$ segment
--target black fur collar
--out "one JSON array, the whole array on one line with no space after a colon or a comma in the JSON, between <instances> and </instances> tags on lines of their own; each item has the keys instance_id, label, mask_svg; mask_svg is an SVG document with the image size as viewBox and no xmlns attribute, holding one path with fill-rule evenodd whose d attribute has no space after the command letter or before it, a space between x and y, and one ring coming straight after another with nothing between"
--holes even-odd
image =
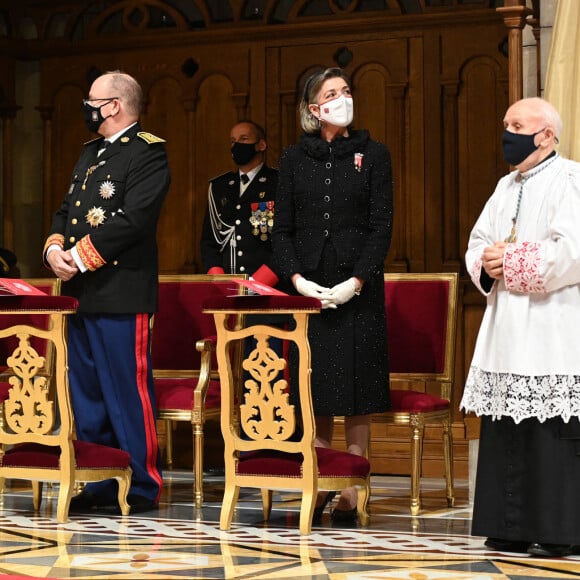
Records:
<instances>
[{"instance_id":1,"label":"black fur collar","mask_svg":"<svg viewBox=\"0 0 580 580\"><path fill-rule=\"evenodd\" d=\"M321 138L320 133L312 134L303 133L300 140L300 147L304 150L307 155L317 159L324 159L329 157L331 148L335 157L341 159L352 155L356 152L360 152L364 150L369 139L369 133L365 130L351 130L348 137L340 137L329 143Z\"/></svg>"}]
</instances>

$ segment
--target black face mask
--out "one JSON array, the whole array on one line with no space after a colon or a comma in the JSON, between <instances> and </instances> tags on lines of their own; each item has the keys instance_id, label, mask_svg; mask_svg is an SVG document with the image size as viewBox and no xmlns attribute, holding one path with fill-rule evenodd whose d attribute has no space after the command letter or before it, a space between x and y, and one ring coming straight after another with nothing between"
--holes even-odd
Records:
<instances>
[{"instance_id":1,"label":"black face mask","mask_svg":"<svg viewBox=\"0 0 580 580\"><path fill-rule=\"evenodd\" d=\"M83 116L85 123L90 132L98 133L100 127L103 122L107 117L103 117L101 110L102 107L111 102L110 100L99 107L94 107L87 103L83 103Z\"/></svg>"},{"instance_id":2,"label":"black face mask","mask_svg":"<svg viewBox=\"0 0 580 580\"><path fill-rule=\"evenodd\" d=\"M504 160L511 165L516 166L522 162L540 146L535 145L534 140L536 135L541 133L545 130L543 129L531 135L514 133L504 130L502 139L503 153Z\"/></svg>"},{"instance_id":3,"label":"black face mask","mask_svg":"<svg viewBox=\"0 0 580 580\"><path fill-rule=\"evenodd\" d=\"M235 163L239 166L243 166L249 163L258 153L255 148L257 143L248 143L234 142L231 147L232 157Z\"/></svg>"}]
</instances>

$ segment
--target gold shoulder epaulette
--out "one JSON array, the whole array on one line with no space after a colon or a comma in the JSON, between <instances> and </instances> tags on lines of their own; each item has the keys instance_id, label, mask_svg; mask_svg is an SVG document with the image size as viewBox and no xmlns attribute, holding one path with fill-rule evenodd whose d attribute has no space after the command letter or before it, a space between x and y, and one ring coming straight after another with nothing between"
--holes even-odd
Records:
<instances>
[{"instance_id":1,"label":"gold shoulder epaulette","mask_svg":"<svg viewBox=\"0 0 580 580\"><path fill-rule=\"evenodd\" d=\"M162 142L164 144L165 140L152 134L148 132L138 132L137 135L139 137L149 144L158 143Z\"/></svg>"},{"instance_id":2,"label":"gold shoulder epaulette","mask_svg":"<svg viewBox=\"0 0 580 580\"><path fill-rule=\"evenodd\" d=\"M85 146L90 144L96 141L100 140L104 139L103 138L99 136L84 143Z\"/></svg>"}]
</instances>

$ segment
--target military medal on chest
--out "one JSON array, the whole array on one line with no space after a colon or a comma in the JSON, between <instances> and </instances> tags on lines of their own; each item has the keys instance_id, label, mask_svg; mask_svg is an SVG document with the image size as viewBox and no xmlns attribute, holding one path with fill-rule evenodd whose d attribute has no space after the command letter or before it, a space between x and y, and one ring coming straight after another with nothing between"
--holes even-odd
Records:
<instances>
[{"instance_id":1,"label":"military medal on chest","mask_svg":"<svg viewBox=\"0 0 580 580\"><path fill-rule=\"evenodd\" d=\"M111 199L115 193L115 185L111 181L107 180L102 183L99 188L99 195L104 199Z\"/></svg>"},{"instance_id":2,"label":"military medal on chest","mask_svg":"<svg viewBox=\"0 0 580 580\"><path fill-rule=\"evenodd\" d=\"M86 190L86 185L89 178L92 173L97 169L105 164L106 162L104 159L97 164L92 165L87 169L84 180L81 187L83 191Z\"/></svg>"},{"instance_id":3,"label":"military medal on chest","mask_svg":"<svg viewBox=\"0 0 580 580\"><path fill-rule=\"evenodd\" d=\"M252 232L254 236L259 236L262 241L266 241L273 228L274 222L274 201L265 201L260 202L255 202L251 204L251 214L249 221L253 228Z\"/></svg>"},{"instance_id":4,"label":"military medal on chest","mask_svg":"<svg viewBox=\"0 0 580 580\"><path fill-rule=\"evenodd\" d=\"M87 213L85 217L85 221L92 227L97 227L105 222L106 217L105 212L102 207L92 207Z\"/></svg>"}]
</instances>

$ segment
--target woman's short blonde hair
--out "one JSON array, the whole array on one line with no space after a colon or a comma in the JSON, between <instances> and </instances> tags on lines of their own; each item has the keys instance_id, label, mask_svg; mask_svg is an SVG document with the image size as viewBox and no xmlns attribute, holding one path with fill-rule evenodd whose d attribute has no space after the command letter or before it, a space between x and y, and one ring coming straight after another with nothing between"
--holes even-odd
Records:
<instances>
[{"instance_id":1,"label":"woman's short blonde hair","mask_svg":"<svg viewBox=\"0 0 580 580\"><path fill-rule=\"evenodd\" d=\"M302 94L302 98L299 106L300 120L301 126L305 133L316 133L320 131L320 127L318 119L313 115L309 109L309 105L316 102L322 86L326 80L333 78L341 78L345 80L350 88L350 80L346 73L341 69L337 67L333 67L325 69L313 74L306 80Z\"/></svg>"}]
</instances>

